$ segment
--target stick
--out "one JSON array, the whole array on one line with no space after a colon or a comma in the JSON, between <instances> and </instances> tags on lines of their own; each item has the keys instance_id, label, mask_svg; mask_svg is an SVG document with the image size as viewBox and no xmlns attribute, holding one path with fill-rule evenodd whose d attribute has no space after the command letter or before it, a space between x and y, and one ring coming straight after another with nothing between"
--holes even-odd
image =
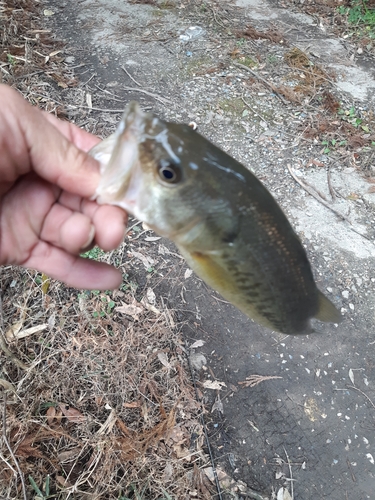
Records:
<instances>
[{"instance_id":1,"label":"stick","mask_svg":"<svg viewBox=\"0 0 375 500\"><path fill-rule=\"evenodd\" d=\"M3 351L6 356L20 368L24 370L28 370L29 367L26 365L20 360L11 352L7 346L4 335L5 331L4 326L4 319L3 315L2 298L0 294L0 347Z\"/></svg>"},{"instance_id":2,"label":"stick","mask_svg":"<svg viewBox=\"0 0 375 500\"><path fill-rule=\"evenodd\" d=\"M121 67L124 71L134 83L140 87L142 86L132 77L132 76L126 69L124 66L121 66Z\"/></svg>"},{"instance_id":3,"label":"stick","mask_svg":"<svg viewBox=\"0 0 375 500\"><path fill-rule=\"evenodd\" d=\"M291 494L292 500L294 500L294 491L293 480L291 464L289 458L288 454L285 448L286 447L283 447L286 456L289 469L290 473L291 492Z\"/></svg>"},{"instance_id":4,"label":"stick","mask_svg":"<svg viewBox=\"0 0 375 500\"><path fill-rule=\"evenodd\" d=\"M370 403L375 410L375 405L374 403L367 394L366 394L361 390L358 388L354 386L349 386L348 384L347 388L356 390L357 391L361 393Z\"/></svg>"},{"instance_id":5,"label":"stick","mask_svg":"<svg viewBox=\"0 0 375 500\"><path fill-rule=\"evenodd\" d=\"M159 101L163 104L165 105L173 102L168 99L160 96L158 96L158 95L145 90L131 87L123 87L124 90L130 91L134 91L143 93L149 96L154 98Z\"/></svg>"},{"instance_id":6,"label":"stick","mask_svg":"<svg viewBox=\"0 0 375 500\"><path fill-rule=\"evenodd\" d=\"M331 180L331 171L330 167L328 167L327 174L327 180L330 193L333 201L335 201L337 197L332 185Z\"/></svg>"},{"instance_id":7,"label":"stick","mask_svg":"<svg viewBox=\"0 0 375 500\"><path fill-rule=\"evenodd\" d=\"M4 391L4 400L3 421L3 439L14 462L20 477L22 488L23 496L24 500L27 500L27 497L25 484L23 474L16 458L8 441L6 434L6 408L7 398L6 391Z\"/></svg>"},{"instance_id":8,"label":"stick","mask_svg":"<svg viewBox=\"0 0 375 500\"><path fill-rule=\"evenodd\" d=\"M349 218L333 208L331 205L322 199L316 194L312 188L307 185L300 179L296 176L289 164L286 165L291 175L296 182L307 192L323 205L330 210L342 220L348 222L352 231L373 243L373 242L370 238L358 231L353 227L352 228L352 223Z\"/></svg>"},{"instance_id":9,"label":"stick","mask_svg":"<svg viewBox=\"0 0 375 500\"><path fill-rule=\"evenodd\" d=\"M233 62L234 65L244 70L249 72L254 76L257 78L275 93L275 94L281 101L285 106L289 103L281 96L281 94L277 92L271 84L257 73L241 63Z\"/></svg>"}]
</instances>

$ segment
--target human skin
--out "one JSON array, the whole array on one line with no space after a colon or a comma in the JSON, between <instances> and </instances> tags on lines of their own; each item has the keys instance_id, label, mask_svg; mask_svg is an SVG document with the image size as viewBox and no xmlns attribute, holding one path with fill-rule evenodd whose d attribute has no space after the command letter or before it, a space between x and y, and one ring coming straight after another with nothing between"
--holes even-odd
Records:
<instances>
[{"instance_id":1,"label":"human skin","mask_svg":"<svg viewBox=\"0 0 375 500\"><path fill-rule=\"evenodd\" d=\"M121 272L109 265L80 257L81 251L96 244L106 252L115 249L123 240L128 216L121 208L105 205L99 205L90 199L94 194L100 178L98 163L86 152L101 140L70 123L63 121L28 104L19 93L5 85L0 85L0 265L15 265L35 269L76 288L97 289L115 289L121 282Z\"/></svg>"}]
</instances>

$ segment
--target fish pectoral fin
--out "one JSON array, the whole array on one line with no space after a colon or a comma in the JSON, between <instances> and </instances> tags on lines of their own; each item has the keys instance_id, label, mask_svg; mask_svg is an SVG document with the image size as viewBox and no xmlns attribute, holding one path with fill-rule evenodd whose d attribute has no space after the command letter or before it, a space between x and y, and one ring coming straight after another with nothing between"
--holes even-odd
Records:
<instances>
[{"instance_id":1,"label":"fish pectoral fin","mask_svg":"<svg viewBox=\"0 0 375 500\"><path fill-rule=\"evenodd\" d=\"M322 292L318 291L318 302L319 306L318 311L315 315L315 318L321 321L326 322L340 323L343 319L342 315L334 305Z\"/></svg>"}]
</instances>

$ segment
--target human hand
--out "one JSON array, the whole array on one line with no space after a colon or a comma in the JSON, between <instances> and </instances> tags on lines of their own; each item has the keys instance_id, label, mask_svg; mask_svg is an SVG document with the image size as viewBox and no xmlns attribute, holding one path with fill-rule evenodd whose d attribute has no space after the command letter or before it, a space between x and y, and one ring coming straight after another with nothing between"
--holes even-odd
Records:
<instances>
[{"instance_id":1,"label":"human hand","mask_svg":"<svg viewBox=\"0 0 375 500\"><path fill-rule=\"evenodd\" d=\"M106 251L116 248L123 240L127 219L127 214L116 206L100 205L90 199L94 194L100 178L98 163L86 153L99 139L71 124L60 120L31 106L15 91L5 85L0 85L0 265L17 265L38 270L73 287L91 289L115 289L121 282L121 273L110 265L79 257L84 249L96 244Z\"/></svg>"}]
</instances>

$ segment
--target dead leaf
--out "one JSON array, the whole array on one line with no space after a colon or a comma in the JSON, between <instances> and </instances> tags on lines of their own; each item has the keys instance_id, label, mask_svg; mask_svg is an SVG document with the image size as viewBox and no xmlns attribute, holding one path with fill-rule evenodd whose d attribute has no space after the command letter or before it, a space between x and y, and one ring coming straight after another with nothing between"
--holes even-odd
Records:
<instances>
[{"instance_id":1,"label":"dead leaf","mask_svg":"<svg viewBox=\"0 0 375 500\"><path fill-rule=\"evenodd\" d=\"M5 336L7 341L9 342L28 337L36 333L38 333L48 328L48 324L47 323L28 328L23 330L18 330L17 325L22 322L19 322L14 325L6 332Z\"/></svg>"},{"instance_id":2,"label":"dead leaf","mask_svg":"<svg viewBox=\"0 0 375 500\"><path fill-rule=\"evenodd\" d=\"M150 236L143 239L146 241L151 242L157 241L161 239L161 237L153 237Z\"/></svg>"},{"instance_id":3,"label":"dead leaf","mask_svg":"<svg viewBox=\"0 0 375 500\"><path fill-rule=\"evenodd\" d=\"M189 462L191 461L191 454L188 449L184 446L177 444L172 447L174 452L175 452L177 458L180 459L184 459Z\"/></svg>"},{"instance_id":4,"label":"dead leaf","mask_svg":"<svg viewBox=\"0 0 375 500\"><path fill-rule=\"evenodd\" d=\"M223 405L221 400L219 394L218 394L212 407L211 412L212 413L216 410L223 414L224 413L223 409Z\"/></svg>"},{"instance_id":5,"label":"dead leaf","mask_svg":"<svg viewBox=\"0 0 375 500\"><path fill-rule=\"evenodd\" d=\"M199 353L194 353L189 356L190 363L192 367L193 368L198 371L202 369L203 366L207 365L207 360L203 354Z\"/></svg>"},{"instance_id":6,"label":"dead leaf","mask_svg":"<svg viewBox=\"0 0 375 500\"><path fill-rule=\"evenodd\" d=\"M186 437L185 432L180 428L182 427L178 425L169 430L168 435L168 439L172 440L176 443L180 444L186 441Z\"/></svg>"},{"instance_id":7,"label":"dead leaf","mask_svg":"<svg viewBox=\"0 0 375 500\"><path fill-rule=\"evenodd\" d=\"M56 407L54 406L50 406L52 407L49 407L46 413L47 419L47 423L50 424L52 423L55 418L56 414Z\"/></svg>"},{"instance_id":8,"label":"dead leaf","mask_svg":"<svg viewBox=\"0 0 375 500\"><path fill-rule=\"evenodd\" d=\"M139 401L135 401L133 402L127 403L123 403L123 406L126 408L138 408L142 405L141 404Z\"/></svg>"},{"instance_id":9,"label":"dead leaf","mask_svg":"<svg viewBox=\"0 0 375 500\"><path fill-rule=\"evenodd\" d=\"M62 52L62 50L56 50L52 52L49 54L49 57L52 57Z\"/></svg>"},{"instance_id":10,"label":"dead leaf","mask_svg":"<svg viewBox=\"0 0 375 500\"><path fill-rule=\"evenodd\" d=\"M172 366L168 360L168 357L166 353L162 352L159 352L157 356L159 360L166 368L171 369L172 367Z\"/></svg>"},{"instance_id":11,"label":"dead leaf","mask_svg":"<svg viewBox=\"0 0 375 500\"><path fill-rule=\"evenodd\" d=\"M46 295L48 292L50 284L50 278L45 274L43 272L41 278L42 282L41 289L43 294Z\"/></svg>"},{"instance_id":12,"label":"dead leaf","mask_svg":"<svg viewBox=\"0 0 375 500\"><path fill-rule=\"evenodd\" d=\"M132 256L138 259L142 262L146 269L148 269L154 265L156 261L149 256L146 256L141 253L134 250L133 249L130 253Z\"/></svg>"},{"instance_id":13,"label":"dead leaf","mask_svg":"<svg viewBox=\"0 0 375 500\"><path fill-rule=\"evenodd\" d=\"M184 276L184 279L187 279L192 276L193 272L191 269L186 269Z\"/></svg>"},{"instance_id":14,"label":"dead leaf","mask_svg":"<svg viewBox=\"0 0 375 500\"><path fill-rule=\"evenodd\" d=\"M122 305L115 308L115 311L118 312L131 316L135 321L139 321L139 316L143 311L143 307L139 307L142 306L138 302L134 300L132 304L127 304L123 302L122 301Z\"/></svg>"},{"instance_id":15,"label":"dead leaf","mask_svg":"<svg viewBox=\"0 0 375 500\"><path fill-rule=\"evenodd\" d=\"M18 332L20 331L23 325L24 321L24 317L21 318L21 319L14 324L10 326L10 327L5 334L5 337L8 342L17 337Z\"/></svg>"},{"instance_id":16,"label":"dead leaf","mask_svg":"<svg viewBox=\"0 0 375 500\"><path fill-rule=\"evenodd\" d=\"M81 447L77 447L66 451L64 451L58 454L57 457L60 463L68 461L74 459L81 453L82 449Z\"/></svg>"},{"instance_id":17,"label":"dead leaf","mask_svg":"<svg viewBox=\"0 0 375 500\"><path fill-rule=\"evenodd\" d=\"M156 301L156 296L152 288L149 287L147 290L146 295L147 299L150 304L154 305Z\"/></svg>"},{"instance_id":18,"label":"dead leaf","mask_svg":"<svg viewBox=\"0 0 375 500\"><path fill-rule=\"evenodd\" d=\"M0 384L5 390L9 390L15 393L16 393L16 389L15 388L11 383L4 379L1 379L0 377Z\"/></svg>"},{"instance_id":19,"label":"dead leaf","mask_svg":"<svg viewBox=\"0 0 375 500\"><path fill-rule=\"evenodd\" d=\"M323 167L325 166L324 163L323 163L319 161L314 159L310 159L307 163L307 167L308 166L314 165L319 167Z\"/></svg>"},{"instance_id":20,"label":"dead leaf","mask_svg":"<svg viewBox=\"0 0 375 500\"><path fill-rule=\"evenodd\" d=\"M70 487L71 485L71 483L65 478L63 476L57 475L56 477L56 481L61 485L64 487Z\"/></svg>"},{"instance_id":21,"label":"dead leaf","mask_svg":"<svg viewBox=\"0 0 375 500\"><path fill-rule=\"evenodd\" d=\"M190 347L192 349L194 349L198 347L202 347L205 343L206 342L202 340L198 340L194 342Z\"/></svg>"},{"instance_id":22,"label":"dead leaf","mask_svg":"<svg viewBox=\"0 0 375 500\"><path fill-rule=\"evenodd\" d=\"M220 390L224 387L226 387L226 386L225 382L223 382L215 380L211 381L212 380L207 380L203 382L203 387L207 389Z\"/></svg>"},{"instance_id":23,"label":"dead leaf","mask_svg":"<svg viewBox=\"0 0 375 500\"><path fill-rule=\"evenodd\" d=\"M59 406L63 414L70 422L75 423L82 423L86 421L86 417L78 410L69 406L69 405L60 402Z\"/></svg>"},{"instance_id":24,"label":"dead leaf","mask_svg":"<svg viewBox=\"0 0 375 500\"><path fill-rule=\"evenodd\" d=\"M282 487L282 488L279 489L277 495L277 500L292 500L292 498L288 490L287 489Z\"/></svg>"}]
</instances>

